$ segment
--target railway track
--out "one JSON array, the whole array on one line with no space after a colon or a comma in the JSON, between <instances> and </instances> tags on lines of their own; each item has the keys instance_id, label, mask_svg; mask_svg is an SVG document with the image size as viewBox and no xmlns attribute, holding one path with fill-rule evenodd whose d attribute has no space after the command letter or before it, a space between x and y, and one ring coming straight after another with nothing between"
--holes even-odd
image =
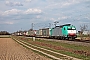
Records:
<instances>
[{"instance_id":1,"label":"railway track","mask_svg":"<svg viewBox=\"0 0 90 60\"><path fill-rule=\"evenodd\" d=\"M90 40L82 40L79 38L77 38L73 40L71 39L69 40L65 39L67 40L55 39L47 37L37 37L33 36L38 39L50 40L55 41L53 40L60 41L70 41L77 42L90 43ZM25 37L28 38L33 38L31 37Z\"/></svg>"},{"instance_id":2,"label":"railway track","mask_svg":"<svg viewBox=\"0 0 90 60\"><path fill-rule=\"evenodd\" d=\"M35 38L37 39L50 41L60 42L64 43L73 44L85 46L90 46L90 40L82 40L78 39L72 40L63 40L55 39L43 38Z\"/></svg>"},{"instance_id":3,"label":"railway track","mask_svg":"<svg viewBox=\"0 0 90 60\"><path fill-rule=\"evenodd\" d=\"M51 58L55 60L80 60L80 59L69 56L56 52L51 50L40 47L30 44L24 41L13 38L15 41L24 46L32 50L40 53Z\"/></svg>"}]
</instances>

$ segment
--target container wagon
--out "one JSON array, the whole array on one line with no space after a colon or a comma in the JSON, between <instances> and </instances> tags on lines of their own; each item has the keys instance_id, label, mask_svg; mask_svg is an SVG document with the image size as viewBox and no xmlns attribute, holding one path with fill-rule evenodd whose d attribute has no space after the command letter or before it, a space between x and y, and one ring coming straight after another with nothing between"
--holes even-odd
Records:
<instances>
[{"instance_id":1,"label":"container wagon","mask_svg":"<svg viewBox=\"0 0 90 60\"><path fill-rule=\"evenodd\" d=\"M43 28L45 29L40 29L36 31L36 37L40 37L49 38L51 36L50 33L50 28Z\"/></svg>"},{"instance_id":2,"label":"container wagon","mask_svg":"<svg viewBox=\"0 0 90 60\"><path fill-rule=\"evenodd\" d=\"M28 32L28 36L33 37L37 36L36 35L36 30L29 30Z\"/></svg>"}]
</instances>

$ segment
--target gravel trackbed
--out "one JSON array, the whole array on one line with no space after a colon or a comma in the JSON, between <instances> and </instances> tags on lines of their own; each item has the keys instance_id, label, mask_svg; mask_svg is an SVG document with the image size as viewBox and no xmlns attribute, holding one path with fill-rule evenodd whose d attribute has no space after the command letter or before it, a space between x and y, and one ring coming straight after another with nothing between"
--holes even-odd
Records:
<instances>
[{"instance_id":1,"label":"gravel trackbed","mask_svg":"<svg viewBox=\"0 0 90 60\"><path fill-rule=\"evenodd\" d=\"M45 57L42 56L38 54L33 52L33 51L27 49L20 45L16 42L10 38L0 38L0 60L51 60L49 58Z\"/></svg>"}]
</instances>

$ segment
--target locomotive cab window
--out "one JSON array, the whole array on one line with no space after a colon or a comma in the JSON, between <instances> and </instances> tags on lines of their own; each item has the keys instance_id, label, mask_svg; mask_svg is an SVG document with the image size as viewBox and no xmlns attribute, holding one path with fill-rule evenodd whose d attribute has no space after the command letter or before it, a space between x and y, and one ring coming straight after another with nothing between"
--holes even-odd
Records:
<instances>
[{"instance_id":1,"label":"locomotive cab window","mask_svg":"<svg viewBox=\"0 0 90 60\"><path fill-rule=\"evenodd\" d=\"M65 31L65 28L64 29Z\"/></svg>"},{"instance_id":2,"label":"locomotive cab window","mask_svg":"<svg viewBox=\"0 0 90 60\"><path fill-rule=\"evenodd\" d=\"M72 27L72 30L76 30L76 28L74 27Z\"/></svg>"},{"instance_id":3,"label":"locomotive cab window","mask_svg":"<svg viewBox=\"0 0 90 60\"><path fill-rule=\"evenodd\" d=\"M72 28L68 28L68 30L72 30Z\"/></svg>"},{"instance_id":4,"label":"locomotive cab window","mask_svg":"<svg viewBox=\"0 0 90 60\"><path fill-rule=\"evenodd\" d=\"M69 27L68 30L75 30L77 29L73 27Z\"/></svg>"},{"instance_id":5,"label":"locomotive cab window","mask_svg":"<svg viewBox=\"0 0 90 60\"><path fill-rule=\"evenodd\" d=\"M71 27L66 28L69 30L72 30Z\"/></svg>"}]
</instances>

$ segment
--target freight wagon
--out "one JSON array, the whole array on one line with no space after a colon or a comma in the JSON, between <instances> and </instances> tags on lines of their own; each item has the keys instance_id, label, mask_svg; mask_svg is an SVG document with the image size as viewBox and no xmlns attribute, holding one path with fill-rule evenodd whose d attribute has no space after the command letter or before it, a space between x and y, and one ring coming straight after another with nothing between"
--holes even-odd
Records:
<instances>
[{"instance_id":1,"label":"freight wagon","mask_svg":"<svg viewBox=\"0 0 90 60\"><path fill-rule=\"evenodd\" d=\"M33 37L36 36L36 30L29 30L27 36Z\"/></svg>"},{"instance_id":2,"label":"freight wagon","mask_svg":"<svg viewBox=\"0 0 90 60\"><path fill-rule=\"evenodd\" d=\"M50 29L49 28L46 28L42 29L36 30L36 37L48 37L46 38L50 37Z\"/></svg>"}]
</instances>

